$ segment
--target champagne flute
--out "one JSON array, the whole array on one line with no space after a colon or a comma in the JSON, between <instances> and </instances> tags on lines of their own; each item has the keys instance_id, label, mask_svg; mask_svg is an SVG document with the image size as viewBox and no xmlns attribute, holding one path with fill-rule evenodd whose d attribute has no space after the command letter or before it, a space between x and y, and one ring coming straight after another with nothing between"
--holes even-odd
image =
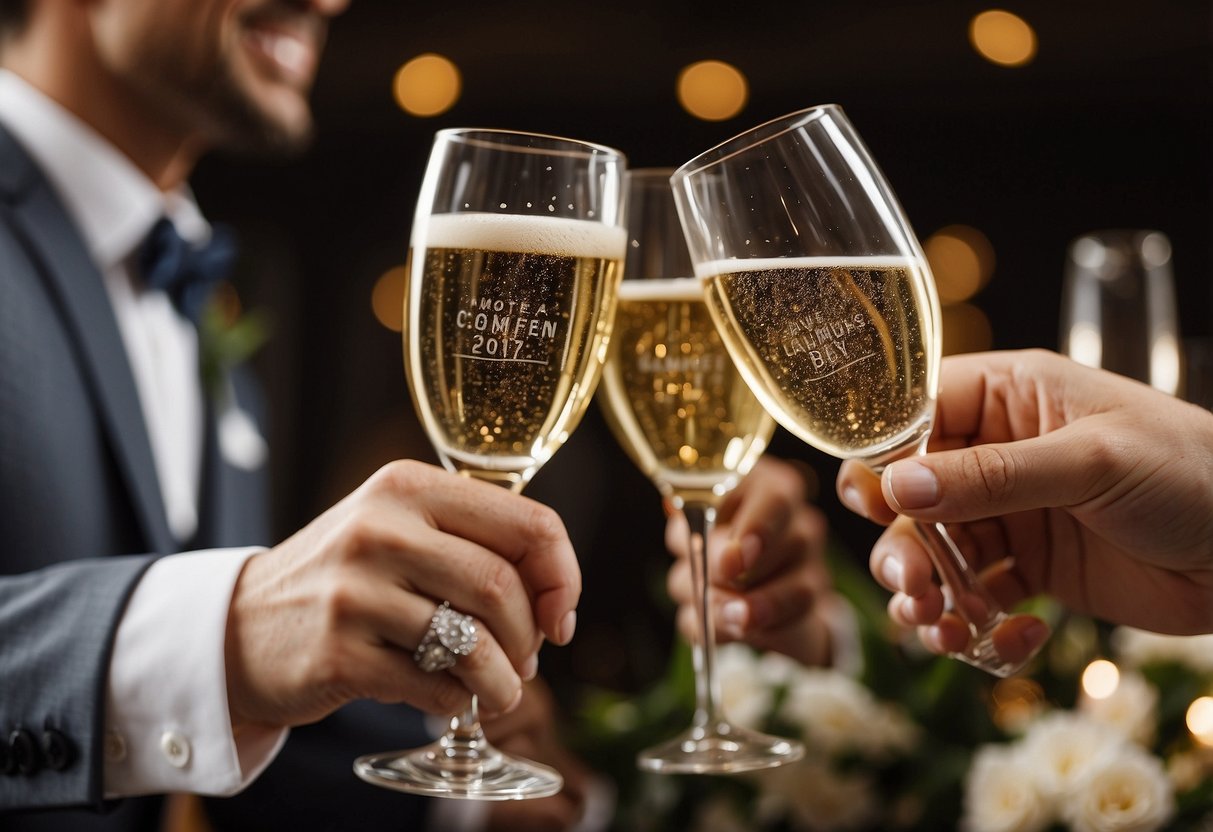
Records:
<instances>
[{"instance_id":1,"label":"champagne flute","mask_svg":"<svg viewBox=\"0 0 1213 832\"><path fill-rule=\"evenodd\" d=\"M645 169L627 173L629 245L616 320L602 382L607 423L631 458L689 523L690 556L699 627L693 646L697 705L691 727L675 737L639 753L639 768L664 773L729 773L772 767L799 759L805 751L801 743L732 726L721 710L721 693L715 665L715 637L710 613L707 544L719 502L753 466L770 440L775 424L747 387L729 359L708 312L700 285L694 275L668 184L672 169Z\"/></svg>"},{"instance_id":2,"label":"champagne flute","mask_svg":"<svg viewBox=\"0 0 1213 832\"><path fill-rule=\"evenodd\" d=\"M703 280L711 314L740 373L777 421L800 438L834 457L859 459L878 471L891 461L924 451L934 416L940 358L940 312L934 284L923 253L890 187L839 107L828 105L800 111L760 126L698 156L674 172L671 183L697 275ZM975 575L941 523L917 523L918 530L941 579L948 609L969 627L970 641L955 657L1002 677L1018 671L1027 661L1009 662L997 653L993 633L1008 617Z\"/></svg>"},{"instance_id":3,"label":"champagne flute","mask_svg":"<svg viewBox=\"0 0 1213 832\"><path fill-rule=\"evenodd\" d=\"M1069 246L1063 286L1060 341L1062 351L1080 363L1134 378L1172 395L1182 392L1181 350L1170 242L1160 231L1129 229L1090 232L1073 240Z\"/></svg>"},{"instance_id":4,"label":"champagne flute","mask_svg":"<svg viewBox=\"0 0 1213 832\"><path fill-rule=\"evenodd\" d=\"M437 132L414 219L405 296L404 356L407 381L421 421L445 468L519 491L570 436L588 405L604 361L626 241L622 223L624 155L610 148L552 136L492 130L452 129ZM501 753L485 740L473 696L468 711L451 719L449 730L433 744L412 751L367 755L354 762L357 774L372 783L409 792L452 798L495 800L545 797L560 791L562 780L556 770Z\"/></svg>"}]
</instances>

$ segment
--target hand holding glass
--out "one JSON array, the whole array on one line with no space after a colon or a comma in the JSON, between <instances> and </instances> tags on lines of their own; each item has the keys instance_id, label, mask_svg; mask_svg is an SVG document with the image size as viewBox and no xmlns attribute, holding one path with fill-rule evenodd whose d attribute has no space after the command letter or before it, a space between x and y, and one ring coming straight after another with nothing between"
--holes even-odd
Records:
<instances>
[{"instance_id":1,"label":"hand holding glass","mask_svg":"<svg viewBox=\"0 0 1213 832\"><path fill-rule=\"evenodd\" d=\"M609 148L554 137L489 130L444 130L437 134L414 218L405 299L404 360L411 394L422 423L446 468L519 491L572 433L589 403L604 361L626 236L622 224L623 155ZM474 696L467 712L453 718L445 735L424 749L363 756L354 765L359 776L377 785L434 796L494 800L546 797L561 790L561 775L548 767L502 754L485 741Z\"/></svg>"},{"instance_id":2,"label":"hand holding glass","mask_svg":"<svg viewBox=\"0 0 1213 832\"><path fill-rule=\"evenodd\" d=\"M691 728L672 739L641 752L637 761L641 768L665 773L732 773L775 766L801 758L805 749L800 743L731 726L720 709L721 693L715 669L715 639L710 612L707 544L719 502L755 464L771 437L775 424L738 375L712 323L698 281L694 276L669 189L670 169L628 172L629 248L602 388L608 425L636 464L687 519L690 531L689 549L700 636L693 643L697 704Z\"/></svg>"},{"instance_id":3,"label":"hand holding glass","mask_svg":"<svg viewBox=\"0 0 1213 832\"><path fill-rule=\"evenodd\" d=\"M879 472L888 462L925 450L934 415L940 357L940 313L933 280L920 247L888 184L839 107L829 105L801 111L755 128L703 154L676 170L671 182L697 276L704 280L709 308L729 352L751 389L780 423L803 440L836 457L860 459ZM1001 677L1016 672L1028 661L1010 663L997 654L995 632L1008 617L975 575L941 523L916 525L943 583L950 610L969 626L970 644L953 656Z\"/></svg>"}]
</instances>

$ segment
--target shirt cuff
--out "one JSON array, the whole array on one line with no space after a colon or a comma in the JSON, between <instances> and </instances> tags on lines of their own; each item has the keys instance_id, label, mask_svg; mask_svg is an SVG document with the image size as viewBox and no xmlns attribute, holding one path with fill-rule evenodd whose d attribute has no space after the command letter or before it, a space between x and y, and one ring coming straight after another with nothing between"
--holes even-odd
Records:
<instances>
[{"instance_id":1,"label":"shirt cuff","mask_svg":"<svg viewBox=\"0 0 1213 832\"><path fill-rule=\"evenodd\" d=\"M235 583L247 559L261 548L195 551L161 558L150 567L133 593L117 629L107 685L103 779L105 799L157 793L184 792L218 796L233 795L251 783L277 755L289 731L249 729L234 737L228 708L224 646L228 611Z\"/></svg>"}]
</instances>

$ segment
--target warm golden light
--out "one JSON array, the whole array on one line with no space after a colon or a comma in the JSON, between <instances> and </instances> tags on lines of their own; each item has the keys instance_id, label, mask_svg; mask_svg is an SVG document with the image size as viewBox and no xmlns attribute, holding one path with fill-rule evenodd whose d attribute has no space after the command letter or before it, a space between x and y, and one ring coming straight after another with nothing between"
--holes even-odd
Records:
<instances>
[{"instance_id":1,"label":"warm golden light","mask_svg":"<svg viewBox=\"0 0 1213 832\"><path fill-rule=\"evenodd\" d=\"M951 225L939 230L926 239L923 247L934 277L940 299L944 303L958 302L970 299L989 281L994 269L994 250L987 237L978 229L963 225Z\"/></svg>"},{"instance_id":2,"label":"warm golden light","mask_svg":"<svg viewBox=\"0 0 1213 832\"><path fill-rule=\"evenodd\" d=\"M426 53L413 58L399 68L393 82L393 95L398 105L412 115L423 117L436 116L450 109L458 100L461 90L461 78L458 69L449 59L435 53Z\"/></svg>"},{"instance_id":3,"label":"warm golden light","mask_svg":"<svg viewBox=\"0 0 1213 832\"><path fill-rule=\"evenodd\" d=\"M942 308L943 322L943 333L942 354L949 355L986 351L991 348L993 339L991 326L988 317L979 307L965 303L947 305Z\"/></svg>"},{"instance_id":4,"label":"warm golden light","mask_svg":"<svg viewBox=\"0 0 1213 832\"><path fill-rule=\"evenodd\" d=\"M1118 686L1120 674L1116 664L1103 659L1091 662L1084 671L1081 678L1082 691L1092 699L1105 699L1114 694Z\"/></svg>"},{"instance_id":5,"label":"warm golden light","mask_svg":"<svg viewBox=\"0 0 1213 832\"><path fill-rule=\"evenodd\" d=\"M403 307L406 270L403 265L389 269L378 278L373 289L371 303L373 312L376 318L383 326L396 332L401 332L403 327Z\"/></svg>"},{"instance_id":6,"label":"warm golden light","mask_svg":"<svg viewBox=\"0 0 1213 832\"><path fill-rule=\"evenodd\" d=\"M992 691L991 704L991 714L996 724L1006 732L1019 732L1045 708L1046 701L1042 687L1031 679L1011 678L1001 680L996 683Z\"/></svg>"},{"instance_id":7,"label":"warm golden light","mask_svg":"<svg viewBox=\"0 0 1213 832\"><path fill-rule=\"evenodd\" d=\"M690 65L682 70L677 81L677 93L680 104L692 115L703 120L716 121L728 119L738 114L744 107L748 99L748 84L744 75L736 68L722 61L707 60Z\"/></svg>"},{"instance_id":8,"label":"warm golden light","mask_svg":"<svg viewBox=\"0 0 1213 832\"><path fill-rule=\"evenodd\" d=\"M969 36L973 48L988 61L1002 66L1017 67L1025 65L1033 60L1037 51L1037 40L1035 32L1025 20L1010 12L995 9L983 12L975 16L970 23Z\"/></svg>"},{"instance_id":9,"label":"warm golden light","mask_svg":"<svg viewBox=\"0 0 1213 832\"><path fill-rule=\"evenodd\" d=\"M1186 723L1189 730L1197 741L1206 746L1213 747L1213 697L1204 696L1194 700L1187 710L1186 717Z\"/></svg>"}]
</instances>

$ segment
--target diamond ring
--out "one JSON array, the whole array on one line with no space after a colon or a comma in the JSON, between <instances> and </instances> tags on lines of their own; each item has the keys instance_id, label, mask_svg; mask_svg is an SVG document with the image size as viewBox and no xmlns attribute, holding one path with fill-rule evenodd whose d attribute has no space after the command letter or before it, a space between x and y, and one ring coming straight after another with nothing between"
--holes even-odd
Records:
<instances>
[{"instance_id":1,"label":"diamond ring","mask_svg":"<svg viewBox=\"0 0 1213 832\"><path fill-rule=\"evenodd\" d=\"M478 636L477 629L472 617L454 610L447 601L443 601L434 612L428 630L414 653L414 661L421 670L428 673L447 669L455 665L458 657L470 654L477 644Z\"/></svg>"}]
</instances>

